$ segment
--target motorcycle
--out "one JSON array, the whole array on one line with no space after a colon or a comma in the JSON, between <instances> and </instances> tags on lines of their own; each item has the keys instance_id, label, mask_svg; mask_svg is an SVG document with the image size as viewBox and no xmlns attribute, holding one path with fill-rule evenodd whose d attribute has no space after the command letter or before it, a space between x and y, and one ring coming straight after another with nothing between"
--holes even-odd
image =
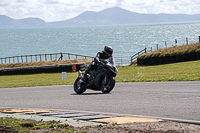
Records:
<instances>
[{"instance_id":1,"label":"motorcycle","mask_svg":"<svg viewBox=\"0 0 200 133\"><path fill-rule=\"evenodd\" d=\"M81 94L85 92L87 90L85 89L90 89L100 91L102 91L102 93L107 93L111 92L115 85L115 78L118 72L117 68L110 63L111 62L105 61L101 61L104 63L97 63L97 68L95 70L91 71L90 70L86 76L82 76L86 73L82 73L79 69L77 80L76 78L74 85L74 90L77 94ZM84 77L88 78L86 83ZM88 68L88 65L86 65L85 68Z\"/></svg>"}]
</instances>

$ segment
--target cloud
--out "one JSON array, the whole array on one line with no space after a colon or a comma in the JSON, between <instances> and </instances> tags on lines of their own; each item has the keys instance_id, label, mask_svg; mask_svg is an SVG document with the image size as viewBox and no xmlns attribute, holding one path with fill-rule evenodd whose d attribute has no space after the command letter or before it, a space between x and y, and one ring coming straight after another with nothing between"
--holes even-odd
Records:
<instances>
[{"instance_id":1,"label":"cloud","mask_svg":"<svg viewBox=\"0 0 200 133\"><path fill-rule=\"evenodd\" d=\"M74 17L87 10L92 11L100 11L107 8L115 7L117 6L134 12L143 13L168 13L173 14L177 13L192 14L196 14L200 13L200 1L198 0L108 0L53 0L1 0L0 3L0 15L6 15L15 19L19 19L29 17L37 17L42 19L48 22L65 20Z\"/></svg>"}]
</instances>

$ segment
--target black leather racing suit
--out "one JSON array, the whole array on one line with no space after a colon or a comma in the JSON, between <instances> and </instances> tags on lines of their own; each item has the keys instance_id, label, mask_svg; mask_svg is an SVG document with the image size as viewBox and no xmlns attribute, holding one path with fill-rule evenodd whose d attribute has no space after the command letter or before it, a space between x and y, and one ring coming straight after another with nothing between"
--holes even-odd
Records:
<instances>
[{"instance_id":1,"label":"black leather racing suit","mask_svg":"<svg viewBox=\"0 0 200 133\"><path fill-rule=\"evenodd\" d=\"M94 57L94 61L90 64L92 65L89 65L88 69L86 70L85 75L90 71L91 71L97 68L97 64L100 63L102 63L102 60L107 60L114 66L115 66L115 62L113 56L109 57L104 51L100 51L102 52L98 52L95 58Z\"/></svg>"}]
</instances>

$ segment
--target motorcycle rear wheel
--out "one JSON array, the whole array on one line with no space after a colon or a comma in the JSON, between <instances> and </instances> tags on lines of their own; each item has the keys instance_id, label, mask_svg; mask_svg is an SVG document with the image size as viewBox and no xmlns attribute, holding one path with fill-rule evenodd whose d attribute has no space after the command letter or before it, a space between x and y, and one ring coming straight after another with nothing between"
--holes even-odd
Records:
<instances>
[{"instance_id":1,"label":"motorcycle rear wheel","mask_svg":"<svg viewBox=\"0 0 200 133\"><path fill-rule=\"evenodd\" d=\"M102 82L100 88L103 93L107 93L111 92L115 85L115 78L110 76L109 79L108 83L106 84L108 85L104 85Z\"/></svg>"},{"instance_id":2,"label":"motorcycle rear wheel","mask_svg":"<svg viewBox=\"0 0 200 133\"><path fill-rule=\"evenodd\" d=\"M80 78L78 77L75 82L74 85L74 90L77 94L81 94L86 91L86 88L84 84L79 82Z\"/></svg>"}]
</instances>

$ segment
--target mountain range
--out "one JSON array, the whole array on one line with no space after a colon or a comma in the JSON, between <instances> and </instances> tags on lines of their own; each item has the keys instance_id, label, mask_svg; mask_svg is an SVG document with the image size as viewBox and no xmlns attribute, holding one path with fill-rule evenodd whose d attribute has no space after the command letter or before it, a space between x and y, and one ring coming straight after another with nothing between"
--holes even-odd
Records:
<instances>
[{"instance_id":1,"label":"mountain range","mask_svg":"<svg viewBox=\"0 0 200 133\"><path fill-rule=\"evenodd\" d=\"M62 21L54 22L46 22L41 19L37 18L14 19L4 15L0 15L0 28L34 28L53 27L75 27L92 26L113 25L137 24L154 23L162 23L175 22L200 21L200 14L191 15L183 14L163 14L165 13L157 14L143 14L134 12L117 7L112 7L114 8L109 8L98 12L90 11L86 11L75 17L74 18Z\"/></svg>"}]
</instances>

